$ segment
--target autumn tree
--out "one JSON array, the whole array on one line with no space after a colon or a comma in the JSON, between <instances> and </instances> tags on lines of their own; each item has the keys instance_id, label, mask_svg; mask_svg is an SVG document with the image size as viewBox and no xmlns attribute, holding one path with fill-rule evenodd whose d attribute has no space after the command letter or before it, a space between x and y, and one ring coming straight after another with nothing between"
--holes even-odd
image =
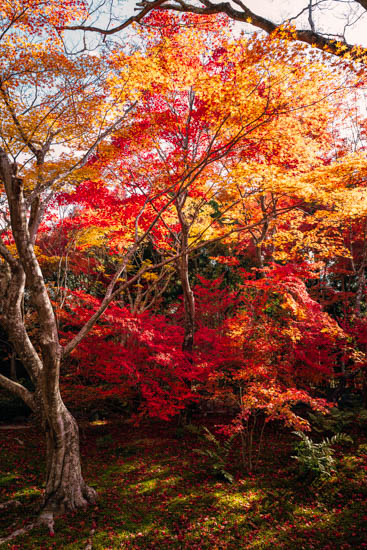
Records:
<instances>
[{"instance_id":1,"label":"autumn tree","mask_svg":"<svg viewBox=\"0 0 367 550\"><path fill-rule=\"evenodd\" d=\"M174 258L181 283L185 308L185 330L184 349L192 352L195 329L195 305L188 272L190 253L210 240L223 239L228 232L230 240L233 233L251 234L257 250L261 252L261 244L278 215L299 205L299 200L287 201L283 178L293 181L296 176L321 163L320 148L327 152L330 120L334 111L334 93L341 101L346 83L341 73L338 78L325 68L321 71L317 55L306 72L301 60L301 50L293 46L283 51L280 39L278 54L273 53L274 40L266 37L261 41L241 40L233 44L219 34L223 20L213 21L209 39L206 32L195 30L180 31L170 25L174 20L167 15L168 24L157 43L157 33L147 31L147 38L159 47L160 63L170 76L160 87L145 95L136 113L137 122L130 135L125 132L117 141L123 149L128 145L131 152L136 134L149 152L138 153L139 163L129 171L144 191L156 179L166 183L166 190L161 198L172 203L162 216L163 235L152 234L154 246L162 249L162 253ZM153 14L146 19L153 28L163 22L160 14ZM203 61L203 50L211 47ZM317 89L314 82L322 74ZM235 81L237 91L232 90Z\"/></svg>"},{"instance_id":2,"label":"autumn tree","mask_svg":"<svg viewBox=\"0 0 367 550\"><path fill-rule=\"evenodd\" d=\"M68 201L81 206L78 215L67 220L67 227L76 232L80 250L84 251L107 247L111 258L124 248L124 242L129 236L129 221L121 213L122 205L127 206L144 199L153 186L160 190L150 204L152 211L159 211L166 205L159 222L149 234L150 245L159 251L159 256L176 261L183 291L183 323L185 328L183 348L195 357L194 335L197 329L195 301L189 275L189 254L214 241L225 239L228 245L237 244L235 235L240 234L235 254L247 254L249 246L255 251L257 266L262 268L269 259L289 261L295 258L290 252L293 232L286 234L293 217L295 221L310 201L323 203L331 189L330 177L341 169L340 163L325 165L325 156L333 153L330 119L340 114L340 102L344 101L346 82L325 71L316 90L315 77L321 75L318 61L310 72L287 72L295 58L267 58L267 38L262 43L261 57L253 57L253 49L248 41L241 42L241 49L233 55L233 45L223 40L203 64L200 54L206 39L195 30L177 34L169 30L163 40L153 35L153 52L158 45L157 65L164 66L167 76L159 87L145 93L134 113L134 124L116 133L111 144L101 149L91 164L119 178L132 195L119 196L105 188L100 182L86 181L68 196ZM136 303L131 302L132 312L141 301L142 293L154 286L155 278L144 275L137 280ZM252 98L242 107L241 95L234 104L231 82L235 79ZM238 79L239 61L243 63L247 54L252 61L254 73L247 71L244 80ZM119 367L118 352L108 360L108 369L123 377L124 366ZM213 104L210 85L214 84L225 101L214 103L215 115L211 120ZM335 191L346 186L342 173L334 183ZM171 53L180 50L180 67L186 67L185 71L177 70L176 56ZM256 126L251 125L252 110L259 114ZM86 372L86 353L77 353ZM127 313L115 309L115 322L118 327L118 315L125 317ZM269 120L266 110L279 101ZM81 326L74 316L69 320L72 326ZM102 328L101 339L109 337L109 331ZM297 94L299 109L290 101ZM232 101L232 114L227 114L230 97ZM103 377L103 369L96 366L99 378ZM359 160L361 169L365 163L362 156ZM221 77L213 83L213 74ZM84 347L93 346L93 338ZM344 202L349 194L345 188ZM111 379L106 369L106 381ZM101 350L107 345L100 341ZM262 72L266 64L266 77ZM355 156L347 162L357 161Z\"/></svg>"}]
</instances>

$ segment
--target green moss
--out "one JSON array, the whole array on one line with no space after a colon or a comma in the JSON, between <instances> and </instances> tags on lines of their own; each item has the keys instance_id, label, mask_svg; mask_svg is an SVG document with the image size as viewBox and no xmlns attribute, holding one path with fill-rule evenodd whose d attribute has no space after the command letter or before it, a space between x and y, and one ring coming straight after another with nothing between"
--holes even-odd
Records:
<instances>
[{"instance_id":1,"label":"green moss","mask_svg":"<svg viewBox=\"0 0 367 550\"><path fill-rule=\"evenodd\" d=\"M237 477L232 485L219 481L205 471L205 459L192 452L198 443L191 438L178 442L175 438L147 435L142 428L133 432L122 426L111 429L112 448L107 450L94 445L100 434L97 426L90 428L84 447L84 471L87 481L98 489L99 499L97 505L55 521L55 537L50 537L45 528L38 528L2 547L6 549L43 550L58 548L65 550L84 550L91 539L93 550L157 550L268 550L272 548L291 550L327 550L355 548L367 548L367 457L355 449L338 458L338 475L309 488L289 466L290 454L289 435L279 436L264 452L263 465L256 474L250 475L242 470L234 454L233 471L237 471ZM11 443L12 433L6 447L10 463L0 478L1 500L19 499L23 507L6 511L0 518L3 536L11 524L15 527L32 518L42 493L39 483L42 477L39 448L34 444L38 436L34 431L22 447ZM134 449L133 453L114 453L115 449L130 448ZM274 453L275 446L283 448L284 452ZM16 467L11 474L11 462Z\"/></svg>"}]
</instances>

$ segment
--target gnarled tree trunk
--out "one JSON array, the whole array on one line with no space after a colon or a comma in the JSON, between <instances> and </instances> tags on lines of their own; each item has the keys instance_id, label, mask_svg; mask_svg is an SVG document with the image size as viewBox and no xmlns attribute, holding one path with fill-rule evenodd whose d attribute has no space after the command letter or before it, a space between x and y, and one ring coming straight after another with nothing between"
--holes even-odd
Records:
<instances>
[{"instance_id":1,"label":"gnarled tree trunk","mask_svg":"<svg viewBox=\"0 0 367 550\"><path fill-rule=\"evenodd\" d=\"M24 194L23 180L17 176L16 166L11 164L4 150L0 148L0 178L4 184L9 206L11 227L18 255L13 255L0 240L0 254L3 260L0 266L0 322L6 332L13 347L28 373L35 390L29 390L17 382L0 375L0 385L24 400L39 418L46 433L47 461L46 488L40 519L49 525L51 531L53 523L53 516L82 507L96 500L96 492L85 484L81 471L78 427L75 420L62 401L59 384L60 367L63 351L59 341L57 324L51 301L47 289L34 249L36 235L42 216L39 195L27 205ZM22 307L25 290L26 288L37 316L38 332L36 343L32 341L26 327ZM43 152L35 150L38 159L41 163Z\"/></svg>"},{"instance_id":2,"label":"gnarled tree trunk","mask_svg":"<svg viewBox=\"0 0 367 550\"><path fill-rule=\"evenodd\" d=\"M58 514L86 506L96 501L96 494L95 490L87 486L82 475L80 459L79 434L77 423L60 398L51 411L46 411L47 417L45 421L46 429L46 486L42 514Z\"/></svg>"}]
</instances>

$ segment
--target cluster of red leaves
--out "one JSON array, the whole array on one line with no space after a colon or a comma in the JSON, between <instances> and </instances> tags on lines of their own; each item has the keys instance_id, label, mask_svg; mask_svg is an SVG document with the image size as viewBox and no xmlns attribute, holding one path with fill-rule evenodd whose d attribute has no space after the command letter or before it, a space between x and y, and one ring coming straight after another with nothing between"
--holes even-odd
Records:
<instances>
[{"instance_id":1,"label":"cluster of red leaves","mask_svg":"<svg viewBox=\"0 0 367 550\"><path fill-rule=\"evenodd\" d=\"M145 314L133 315L126 309L113 304L102 319L74 352L71 363L68 367L69 373L64 378L66 395L72 394L75 386L88 392L88 387L95 386L90 399L96 398L96 392L101 397L116 397L135 399L139 404L139 415L167 419L176 414L196 397L190 389L193 380L201 375L181 348L183 329L176 325L169 324L166 318L162 316ZM73 336L100 304L99 300L81 291L76 291L68 293L68 306L59 312L59 317L62 327L62 338L64 342Z\"/></svg>"},{"instance_id":2,"label":"cluster of red leaves","mask_svg":"<svg viewBox=\"0 0 367 550\"><path fill-rule=\"evenodd\" d=\"M74 352L64 380L66 395L77 389L87 395L90 387L92 400L98 394L104 398L116 396L139 404L139 414L168 419L198 399L216 400L241 411L241 421L256 411L263 410L269 419L281 420L293 427L308 428L292 411L293 404L303 402L316 409L325 410L326 401L311 397L310 388L333 376L340 352L345 344L345 335L333 319L310 297L303 279L313 277L308 266L273 265L262 271L256 270L252 273L242 271L243 285L234 293L222 287L223 278L209 280L200 276L194 290L197 310L195 345L191 356L182 351L183 331L182 325L183 305L179 305L173 319L150 313L132 315L128 309L112 304L102 319ZM69 291L66 306L58 312L64 342L71 338L99 306L101 300L81 291Z\"/></svg>"},{"instance_id":3,"label":"cluster of red leaves","mask_svg":"<svg viewBox=\"0 0 367 550\"><path fill-rule=\"evenodd\" d=\"M229 294L224 297L216 286L219 281L214 281L211 298L208 281L201 280L202 285L197 287L199 327L196 336L195 361L207 370L206 392L209 397L219 399L240 409L240 414L235 423L240 424L255 412L262 410L270 420L283 420L287 425L306 430L308 425L293 412L293 405L302 402L315 409L325 411L326 400L312 398L311 387L333 376L340 352L345 343L345 335L333 319L322 310L321 306L310 297L301 276L311 276L308 266L284 266L274 265L252 275L243 271L243 283L240 295L235 298ZM207 324L205 314L200 313L201 307L209 312ZM214 319L219 319L217 327L210 322ZM235 431L239 426L232 425Z\"/></svg>"}]
</instances>

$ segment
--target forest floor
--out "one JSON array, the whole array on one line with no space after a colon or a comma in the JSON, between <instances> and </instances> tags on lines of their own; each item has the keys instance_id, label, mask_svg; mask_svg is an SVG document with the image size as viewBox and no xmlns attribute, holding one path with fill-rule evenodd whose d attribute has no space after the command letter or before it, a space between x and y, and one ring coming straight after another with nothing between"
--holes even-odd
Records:
<instances>
[{"instance_id":1,"label":"forest floor","mask_svg":"<svg viewBox=\"0 0 367 550\"><path fill-rule=\"evenodd\" d=\"M145 550L187 549L194 550L227 550L293 549L302 550L367 549L367 452L366 437L350 447L337 452L338 473L326 480L311 484L297 475L297 465L292 456L295 437L290 433L274 430L266 436L264 448L256 471L251 474L239 466L239 449L234 449L228 468L235 478L232 484L215 477L207 458L194 451L200 444L195 435L162 423L138 427L116 422L85 424L81 431L81 438L84 475L89 484L97 488L99 497L98 504L86 510L56 520L55 535L51 537L43 526L5 544L1 548L15 550L46 550L50 549L79 550L138 549ZM42 440L34 428L23 430L1 430L0 503L13 499L19 502L21 506L7 509L0 514L0 538L33 519L42 495L41 481L44 473Z\"/></svg>"}]
</instances>

